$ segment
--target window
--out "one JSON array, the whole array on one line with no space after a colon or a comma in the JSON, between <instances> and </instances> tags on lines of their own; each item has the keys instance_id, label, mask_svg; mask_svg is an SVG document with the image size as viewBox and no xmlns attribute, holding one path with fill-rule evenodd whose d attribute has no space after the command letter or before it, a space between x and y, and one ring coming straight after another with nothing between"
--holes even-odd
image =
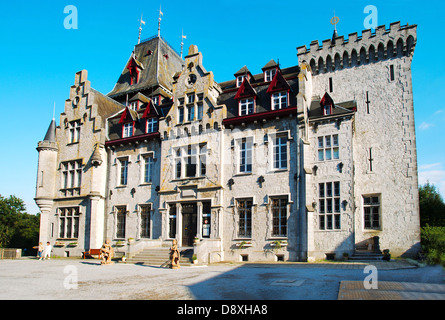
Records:
<instances>
[{"instance_id":1,"label":"window","mask_svg":"<svg viewBox=\"0 0 445 320\"><path fill-rule=\"evenodd\" d=\"M329 79L329 89L332 94L333 91L333 80L331 76Z\"/></svg>"},{"instance_id":2,"label":"window","mask_svg":"<svg viewBox=\"0 0 445 320\"><path fill-rule=\"evenodd\" d=\"M340 182L327 182L325 183L319 183L319 207L318 211L319 215L319 230L341 230L340 211Z\"/></svg>"},{"instance_id":3,"label":"window","mask_svg":"<svg viewBox=\"0 0 445 320\"><path fill-rule=\"evenodd\" d=\"M150 183L153 181L154 167L154 160L152 156L145 156L144 159L144 178L143 182L146 183Z\"/></svg>"},{"instance_id":4,"label":"window","mask_svg":"<svg viewBox=\"0 0 445 320\"><path fill-rule=\"evenodd\" d=\"M62 189L76 189L74 188L80 189L81 185L82 177L82 160L78 160L76 161L72 161L63 163L62 166L62 175L63 179L62 184Z\"/></svg>"},{"instance_id":5,"label":"window","mask_svg":"<svg viewBox=\"0 0 445 320\"><path fill-rule=\"evenodd\" d=\"M196 144L177 148L175 151L175 164L176 170L175 177L176 179L201 177L206 175L206 168L207 144ZM183 168L183 164L186 166Z\"/></svg>"},{"instance_id":6,"label":"window","mask_svg":"<svg viewBox=\"0 0 445 320\"><path fill-rule=\"evenodd\" d=\"M141 205L141 238L150 238L151 234L151 205Z\"/></svg>"},{"instance_id":7,"label":"window","mask_svg":"<svg viewBox=\"0 0 445 320\"><path fill-rule=\"evenodd\" d=\"M338 135L328 135L330 136L326 136L318 137L318 159L319 161L323 161L334 160L332 159L338 160L339 158L339 142Z\"/></svg>"},{"instance_id":8,"label":"window","mask_svg":"<svg viewBox=\"0 0 445 320\"><path fill-rule=\"evenodd\" d=\"M176 204L172 204L171 206L170 204L169 217L169 238L173 239L176 238Z\"/></svg>"},{"instance_id":9,"label":"window","mask_svg":"<svg viewBox=\"0 0 445 320\"><path fill-rule=\"evenodd\" d=\"M133 101L135 102L131 102L129 108L132 110L137 111L138 109L138 101Z\"/></svg>"},{"instance_id":10,"label":"window","mask_svg":"<svg viewBox=\"0 0 445 320\"><path fill-rule=\"evenodd\" d=\"M381 228L380 219L380 195L373 195L371 196L363 196L364 221L364 225L365 229L377 230Z\"/></svg>"},{"instance_id":11,"label":"window","mask_svg":"<svg viewBox=\"0 0 445 320\"><path fill-rule=\"evenodd\" d=\"M182 175L182 163L181 154L181 150L179 147L176 151L176 158L175 162L176 166L176 179L180 179Z\"/></svg>"},{"instance_id":12,"label":"window","mask_svg":"<svg viewBox=\"0 0 445 320\"><path fill-rule=\"evenodd\" d=\"M199 146L200 150L200 156L199 154L200 162L200 174L201 176L205 176L206 174L206 161L207 149L207 145L205 144Z\"/></svg>"},{"instance_id":13,"label":"window","mask_svg":"<svg viewBox=\"0 0 445 320\"><path fill-rule=\"evenodd\" d=\"M197 107L198 111L197 114L197 118L198 120L202 120L203 118L203 103L201 102L199 103L198 103Z\"/></svg>"},{"instance_id":14,"label":"window","mask_svg":"<svg viewBox=\"0 0 445 320\"><path fill-rule=\"evenodd\" d=\"M272 94L272 110L276 110L286 108L288 107L288 96L287 92L280 92Z\"/></svg>"},{"instance_id":15,"label":"window","mask_svg":"<svg viewBox=\"0 0 445 320\"><path fill-rule=\"evenodd\" d=\"M131 122L129 123L127 123L123 124L123 135L122 133L123 138L133 137L133 123Z\"/></svg>"},{"instance_id":16,"label":"window","mask_svg":"<svg viewBox=\"0 0 445 320\"><path fill-rule=\"evenodd\" d=\"M272 236L277 237L287 237L287 214L288 200L286 196L282 198L272 198L272 220L273 224L272 231Z\"/></svg>"},{"instance_id":17,"label":"window","mask_svg":"<svg viewBox=\"0 0 445 320\"><path fill-rule=\"evenodd\" d=\"M69 129L70 135L69 139L70 143L75 143L79 142L80 134L80 126L81 124L79 119L78 121L74 121L69 123Z\"/></svg>"},{"instance_id":18,"label":"window","mask_svg":"<svg viewBox=\"0 0 445 320\"><path fill-rule=\"evenodd\" d=\"M197 162L196 155L196 150L193 146L189 145L187 148L186 165L186 169L185 174L187 178L191 178L196 177Z\"/></svg>"},{"instance_id":19,"label":"window","mask_svg":"<svg viewBox=\"0 0 445 320\"><path fill-rule=\"evenodd\" d=\"M120 162L120 179L119 181L121 186L123 186L127 185L128 177L128 166L129 162L127 157L126 159L121 159Z\"/></svg>"},{"instance_id":20,"label":"window","mask_svg":"<svg viewBox=\"0 0 445 320\"><path fill-rule=\"evenodd\" d=\"M178 110L178 116L179 120L178 118L179 123L183 123L184 121L184 109L183 107L179 107Z\"/></svg>"},{"instance_id":21,"label":"window","mask_svg":"<svg viewBox=\"0 0 445 320\"><path fill-rule=\"evenodd\" d=\"M264 74L265 76L265 82L269 82L272 81L276 73L276 69L272 69L270 70L266 70Z\"/></svg>"},{"instance_id":22,"label":"window","mask_svg":"<svg viewBox=\"0 0 445 320\"><path fill-rule=\"evenodd\" d=\"M390 65L390 81L394 81L395 79L395 74L394 65Z\"/></svg>"},{"instance_id":23,"label":"window","mask_svg":"<svg viewBox=\"0 0 445 320\"><path fill-rule=\"evenodd\" d=\"M153 133L158 131L158 119L156 118L148 118L146 124L146 133Z\"/></svg>"},{"instance_id":24,"label":"window","mask_svg":"<svg viewBox=\"0 0 445 320\"><path fill-rule=\"evenodd\" d=\"M59 214L59 239L77 239L79 231L79 207L74 207L70 208L58 208Z\"/></svg>"},{"instance_id":25,"label":"window","mask_svg":"<svg viewBox=\"0 0 445 320\"><path fill-rule=\"evenodd\" d=\"M253 203L252 200L238 200L237 203L237 209L239 220L238 237L241 237L250 238L252 233L252 207Z\"/></svg>"},{"instance_id":26,"label":"window","mask_svg":"<svg viewBox=\"0 0 445 320\"><path fill-rule=\"evenodd\" d=\"M160 104L160 97L159 95L157 96L153 96L152 99L152 103L157 106L161 105Z\"/></svg>"},{"instance_id":27,"label":"window","mask_svg":"<svg viewBox=\"0 0 445 320\"><path fill-rule=\"evenodd\" d=\"M273 152L273 168L276 169L287 169L287 155L288 153L287 148L287 144L288 140L287 136L281 135L283 136L277 136L274 141Z\"/></svg>"},{"instance_id":28,"label":"window","mask_svg":"<svg viewBox=\"0 0 445 320\"><path fill-rule=\"evenodd\" d=\"M188 94L187 97L187 104L193 104L195 101L195 95L193 94Z\"/></svg>"},{"instance_id":29,"label":"window","mask_svg":"<svg viewBox=\"0 0 445 320\"><path fill-rule=\"evenodd\" d=\"M191 105L187 107L188 116L187 121L192 122L190 121L194 121L195 115L195 106L193 105Z\"/></svg>"},{"instance_id":30,"label":"window","mask_svg":"<svg viewBox=\"0 0 445 320\"><path fill-rule=\"evenodd\" d=\"M327 105L323 107L323 115L331 115L332 113L332 107L331 105Z\"/></svg>"},{"instance_id":31,"label":"window","mask_svg":"<svg viewBox=\"0 0 445 320\"><path fill-rule=\"evenodd\" d=\"M242 75L244 76L238 76L236 82L237 87L240 87L241 86L243 82L246 77L247 76Z\"/></svg>"},{"instance_id":32,"label":"window","mask_svg":"<svg viewBox=\"0 0 445 320\"><path fill-rule=\"evenodd\" d=\"M240 154L239 159L239 172L242 173L251 173L252 171L252 155L253 139L251 138L242 138L239 143L239 150Z\"/></svg>"},{"instance_id":33,"label":"window","mask_svg":"<svg viewBox=\"0 0 445 320\"><path fill-rule=\"evenodd\" d=\"M254 100L253 98L249 98L247 99L241 99L239 103L239 110L240 116L252 114L254 113Z\"/></svg>"},{"instance_id":34,"label":"window","mask_svg":"<svg viewBox=\"0 0 445 320\"><path fill-rule=\"evenodd\" d=\"M125 239L126 235L126 206L119 206L115 209L117 209L116 226L116 238L121 239Z\"/></svg>"}]
</instances>

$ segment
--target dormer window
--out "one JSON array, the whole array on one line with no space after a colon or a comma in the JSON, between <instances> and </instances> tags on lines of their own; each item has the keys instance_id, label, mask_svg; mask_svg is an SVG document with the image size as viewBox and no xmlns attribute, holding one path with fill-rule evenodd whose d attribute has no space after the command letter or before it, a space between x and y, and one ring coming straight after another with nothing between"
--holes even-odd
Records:
<instances>
[{"instance_id":1,"label":"dormer window","mask_svg":"<svg viewBox=\"0 0 445 320\"><path fill-rule=\"evenodd\" d=\"M332 107L331 105L327 105L323 107L323 115L331 115L332 113Z\"/></svg>"},{"instance_id":2,"label":"dormer window","mask_svg":"<svg viewBox=\"0 0 445 320\"><path fill-rule=\"evenodd\" d=\"M286 91L284 91L282 92L273 93L272 96L272 110L276 110L283 109L288 107L288 92Z\"/></svg>"},{"instance_id":3,"label":"dormer window","mask_svg":"<svg viewBox=\"0 0 445 320\"><path fill-rule=\"evenodd\" d=\"M157 132L158 128L158 119L156 118L148 118L146 124L146 133L152 133Z\"/></svg>"},{"instance_id":4,"label":"dormer window","mask_svg":"<svg viewBox=\"0 0 445 320\"><path fill-rule=\"evenodd\" d=\"M266 70L264 73L264 80L265 82L269 82L272 81L276 73L276 69L269 69L271 70Z\"/></svg>"},{"instance_id":5,"label":"dormer window","mask_svg":"<svg viewBox=\"0 0 445 320\"><path fill-rule=\"evenodd\" d=\"M255 113L254 112L255 101L254 98L250 98L246 99L241 99L239 102L239 115L242 116L247 115Z\"/></svg>"},{"instance_id":6,"label":"dormer window","mask_svg":"<svg viewBox=\"0 0 445 320\"><path fill-rule=\"evenodd\" d=\"M124 123L123 126L123 130L122 137L125 138L131 137L133 136L134 128L134 123L132 122L128 122L130 123Z\"/></svg>"},{"instance_id":7,"label":"dormer window","mask_svg":"<svg viewBox=\"0 0 445 320\"><path fill-rule=\"evenodd\" d=\"M133 101L132 103L131 101L129 108L132 110L137 111L138 109L138 101Z\"/></svg>"},{"instance_id":8,"label":"dormer window","mask_svg":"<svg viewBox=\"0 0 445 320\"><path fill-rule=\"evenodd\" d=\"M241 76L238 76L237 78L237 82L236 80L237 87L240 87L241 86L243 82L246 77L245 75Z\"/></svg>"},{"instance_id":9,"label":"dormer window","mask_svg":"<svg viewBox=\"0 0 445 320\"><path fill-rule=\"evenodd\" d=\"M152 99L152 103L157 106L161 105L160 104L160 97L159 95L157 96L153 96Z\"/></svg>"},{"instance_id":10,"label":"dormer window","mask_svg":"<svg viewBox=\"0 0 445 320\"><path fill-rule=\"evenodd\" d=\"M334 101L333 100L329 95L330 94L326 93L325 94L320 102L320 105L322 109L323 113L324 116L331 115L332 115L332 109L334 105Z\"/></svg>"}]
</instances>

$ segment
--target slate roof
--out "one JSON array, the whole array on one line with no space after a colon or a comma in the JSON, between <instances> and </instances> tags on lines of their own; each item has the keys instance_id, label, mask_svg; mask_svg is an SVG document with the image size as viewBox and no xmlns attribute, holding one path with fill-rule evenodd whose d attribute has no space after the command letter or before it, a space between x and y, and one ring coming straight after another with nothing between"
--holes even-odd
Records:
<instances>
[{"instance_id":1,"label":"slate roof","mask_svg":"<svg viewBox=\"0 0 445 320\"><path fill-rule=\"evenodd\" d=\"M271 95L267 91L271 83L271 82L264 82L264 74L260 73L252 76L250 80L250 84L257 94L256 103L256 114L271 111ZM236 79L220 83L219 84L224 92L218 97L218 105L225 104L227 108L227 118L231 118L238 117L238 102L235 98L239 88L236 88ZM289 97L289 107L295 107L297 103L296 98L299 91L298 84L298 75L301 69L297 66L283 69L280 70L284 78L291 88L291 93Z\"/></svg>"},{"instance_id":2,"label":"slate roof","mask_svg":"<svg viewBox=\"0 0 445 320\"><path fill-rule=\"evenodd\" d=\"M115 98L128 94L136 93L140 91L152 88L154 90L160 85L171 91L174 74L182 70L184 62L175 50L161 37L152 37L146 41L136 45L115 86L108 96ZM127 68L129 63L133 60L133 56L140 67L139 82L131 86L130 73Z\"/></svg>"}]
</instances>

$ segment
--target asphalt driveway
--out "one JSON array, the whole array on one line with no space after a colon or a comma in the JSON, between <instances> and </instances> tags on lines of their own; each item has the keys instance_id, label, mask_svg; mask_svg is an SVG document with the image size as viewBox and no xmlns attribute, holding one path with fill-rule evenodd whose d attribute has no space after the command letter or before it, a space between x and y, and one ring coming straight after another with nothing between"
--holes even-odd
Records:
<instances>
[{"instance_id":1,"label":"asphalt driveway","mask_svg":"<svg viewBox=\"0 0 445 320\"><path fill-rule=\"evenodd\" d=\"M370 274L364 271L366 264L306 264L302 263L264 264L219 264L208 266L186 267L176 270L142 265L124 264L120 263L108 266L101 266L99 260L57 259L42 261L32 259L0 260L0 299L5 300L167 300L337 300L341 281L365 281ZM406 263L389 262L385 264L375 263L374 280L381 281L424 283L445 285L445 273L441 267L429 267L419 268Z\"/></svg>"}]
</instances>

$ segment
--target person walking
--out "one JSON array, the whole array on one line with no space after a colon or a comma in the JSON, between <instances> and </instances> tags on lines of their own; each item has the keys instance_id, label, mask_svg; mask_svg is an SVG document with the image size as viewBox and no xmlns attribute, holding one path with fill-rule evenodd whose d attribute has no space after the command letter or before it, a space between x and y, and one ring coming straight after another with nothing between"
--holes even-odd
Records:
<instances>
[{"instance_id":1,"label":"person walking","mask_svg":"<svg viewBox=\"0 0 445 320\"><path fill-rule=\"evenodd\" d=\"M48 241L45 247L44 246L43 255L39 260L44 260L46 258L50 259L51 252L52 248L51 243Z\"/></svg>"}]
</instances>

